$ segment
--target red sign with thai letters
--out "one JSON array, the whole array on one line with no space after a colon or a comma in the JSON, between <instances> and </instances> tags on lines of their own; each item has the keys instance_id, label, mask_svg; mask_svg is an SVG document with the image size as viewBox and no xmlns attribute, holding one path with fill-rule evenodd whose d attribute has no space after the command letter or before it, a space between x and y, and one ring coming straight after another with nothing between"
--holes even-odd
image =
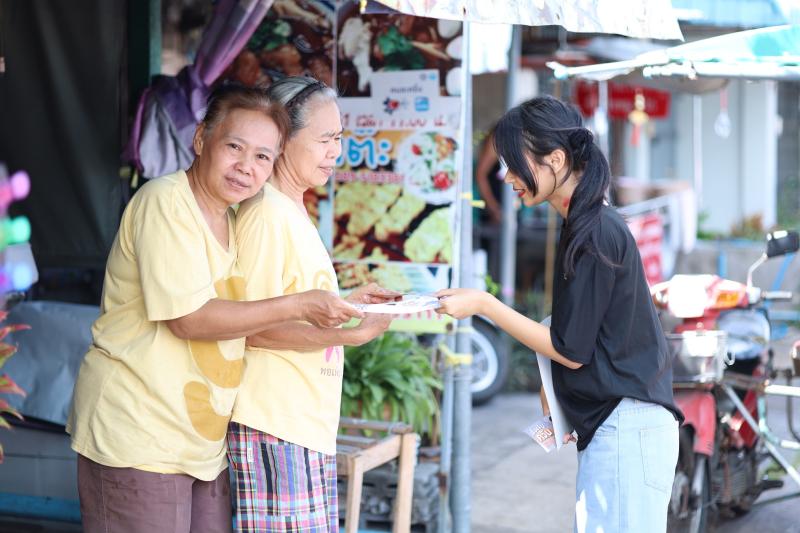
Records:
<instances>
[{"instance_id":1,"label":"red sign with thai letters","mask_svg":"<svg viewBox=\"0 0 800 533\"><path fill-rule=\"evenodd\" d=\"M634 108L635 97L638 92L644 96L645 106L645 112L652 118L666 118L669 114L671 98L670 93L646 87L634 86L608 83L609 107L608 112L610 118L627 119L628 115ZM575 101L584 116L591 116L598 107L599 99L598 83L578 81L575 88Z\"/></svg>"},{"instance_id":2,"label":"red sign with thai letters","mask_svg":"<svg viewBox=\"0 0 800 533\"><path fill-rule=\"evenodd\" d=\"M663 219L659 213L648 213L641 215L633 216L628 218L628 225L636 241L642 260L647 281L651 285L663 281L662 253L664 237Z\"/></svg>"}]
</instances>

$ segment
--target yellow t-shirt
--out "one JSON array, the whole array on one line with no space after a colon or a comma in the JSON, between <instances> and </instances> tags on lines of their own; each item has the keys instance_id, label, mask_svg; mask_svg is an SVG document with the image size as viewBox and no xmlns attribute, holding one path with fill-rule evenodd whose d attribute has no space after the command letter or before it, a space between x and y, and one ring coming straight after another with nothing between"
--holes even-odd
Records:
<instances>
[{"instance_id":1,"label":"yellow t-shirt","mask_svg":"<svg viewBox=\"0 0 800 533\"><path fill-rule=\"evenodd\" d=\"M225 434L243 369L244 339L221 341L185 341L174 336L163 321L188 315L213 298L244 300L244 282L237 268L233 211L229 212L229 250L225 249L211 232L196 202L184 171L147 182L134 196L125 211L107 262L100 316L92 328L93 342L81 365L67 427L74 451L100 464L115 467L129 467L160 473L184 473L203 480L214 480L226 467Z\"/></svg>"},{"instance_id":2,"label":"yellow t-shirt","mask_svg":"<svg viewBox=\"0 0 800 533\"><path fill-rule=\"evenodd\" d=\"M336 453L335 442L339 419L343 366L343 351L341 345L326 349L311 351L271 350L247 347L245 354L245 372L232 417L234 421L312 450L331 455ZM247 300L256 300L315 289L338 291L336 277L329 255L314 225L293 201L268 183L262 192L242 204L237 213L236 234L240 266L245 277Z\"/></svg>"}]
</instances>

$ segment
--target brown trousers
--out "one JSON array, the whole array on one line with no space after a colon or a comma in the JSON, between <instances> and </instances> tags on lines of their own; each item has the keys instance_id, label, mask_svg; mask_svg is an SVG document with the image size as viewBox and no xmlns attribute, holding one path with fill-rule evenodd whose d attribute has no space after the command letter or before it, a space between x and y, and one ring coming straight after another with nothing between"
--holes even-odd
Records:
<instances>
[{"instance_id":1,"label":"brown trousers","mask_svg":"<svg viewBox=\"0 0 800 533\"><path fill-rule=\"evenodd\" d=\"M118 468L101 465L78 455L78 485L84 533L224 533L232 531L230 484L227 469L214 480L206 482L185 474L158 474L130 468Z\"/></svg>"}]
</instances>

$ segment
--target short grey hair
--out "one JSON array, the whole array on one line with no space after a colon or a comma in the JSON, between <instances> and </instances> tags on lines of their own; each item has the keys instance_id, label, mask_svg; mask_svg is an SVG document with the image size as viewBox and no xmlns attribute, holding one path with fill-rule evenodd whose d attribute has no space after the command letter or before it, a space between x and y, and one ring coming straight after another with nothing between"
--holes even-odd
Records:
<instances>
[{"instance_id":1,"label":"short grey hair","mask_svg":"<svg viewBox=\"0 0 800 533\"><path fill-rule=\"evenodd\" d=\"M318 103L337 102L338 95L336 91L322 82L308 76L289 76L276 81L267 88L267 94L269 99L282 105L286 108L290 120L289 138L308 125L309 110Z\"/></svg>"}]
</instances>

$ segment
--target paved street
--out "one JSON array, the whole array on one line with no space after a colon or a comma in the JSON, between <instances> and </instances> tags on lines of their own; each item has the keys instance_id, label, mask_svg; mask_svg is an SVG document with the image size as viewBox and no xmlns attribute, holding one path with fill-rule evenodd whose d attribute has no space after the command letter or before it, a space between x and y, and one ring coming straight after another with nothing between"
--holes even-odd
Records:
<instances>
[{"instance_id":1,"label":"paved street","mask_svg":"<svg viewBox=\"0 0 800 533\"><path fill-rule=\"evenodd\" d=\"M548 455L520 430L542 415L537 395L529 394L510 394L497 397L488 405L473 409L472 468L473 477L472 494L472 523L474 533L551 533L572 531L574 480L577 462L574 445ZM800 498L763 506L757 506L746 516L719 524L716 533L800 533ZM786 429L785 401L773 398L769 404L769 421L779 435L788 436ZM800 491L800 487L792 486L787 478L787 487L764 494L761 500ZM794 417L800 421L797 411Z\"/></svg>"}]
</instances>

